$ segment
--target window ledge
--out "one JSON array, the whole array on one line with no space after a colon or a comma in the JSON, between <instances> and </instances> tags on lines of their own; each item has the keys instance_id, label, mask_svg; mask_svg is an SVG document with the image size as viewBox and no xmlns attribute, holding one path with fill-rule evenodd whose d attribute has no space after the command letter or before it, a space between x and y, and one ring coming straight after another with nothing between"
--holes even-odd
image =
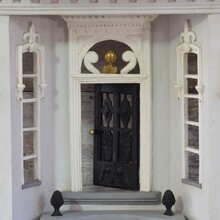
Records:
<instances>
[{"instance_id":1,"label":"window ledge","mask_svg":"<svg viewBox=\"0 0 220 220\"><path fill-rule=\"evenodd\" d=\"M182 179L182 183L196 187L202 189L202 184L200 183L195 182L189 179Z\"/></svg>"},{"instance_id":2,"label":"window ledge","mask_svg":"<svg viewBox=\"0 0 220 220\"><path fill-rule=\"evenodd\" d=\"M37 186L41 185L41 181L37 179L29 183L26 183L22 185L22 189L25 189Z\"/></svg>"}]
</instances>

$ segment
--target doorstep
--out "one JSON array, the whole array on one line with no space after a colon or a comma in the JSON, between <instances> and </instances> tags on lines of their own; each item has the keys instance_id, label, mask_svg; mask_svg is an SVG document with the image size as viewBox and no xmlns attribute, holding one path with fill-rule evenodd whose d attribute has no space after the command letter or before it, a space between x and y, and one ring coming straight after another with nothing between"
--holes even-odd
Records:
<instances>
[{"instance_id":1,"label":"doorstep","mask_svg":"<svg viewBox=\"0 0 220 220\"><path fill-rule=\"evenodd\" d=\"M64 203L67 204L76 204L81 205L79 204L99 205L157 205L161 204L161 192L157 191L147 192L132 192L128 191L124 192L72 192L66 191L61 193L64 199Z\"/></svg>"},{"instance_id":2,"label":"doorstep","mask_svg":"<svg viewBox=\"0 0 220 220\"><path fill-rule=\"evenodd\" d=\"M63 216L55 217L51 216L51 213L47 213L41 216L40 220L92 220L186 220L186 219L183 215L178 213L173 216L167 216L163 215L164 211L153 211L149 210L145 211L132 211L128 210L130 211L74 211L62 212Z\"/></svg>"}]
</instances>

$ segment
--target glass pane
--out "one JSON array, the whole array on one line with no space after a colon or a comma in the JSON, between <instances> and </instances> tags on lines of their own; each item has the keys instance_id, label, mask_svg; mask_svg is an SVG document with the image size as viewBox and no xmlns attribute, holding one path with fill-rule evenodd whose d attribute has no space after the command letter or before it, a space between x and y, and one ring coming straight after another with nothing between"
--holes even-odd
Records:
<instances>
[{"instance_id":1,"label":"glass pane","mask_svg":"<svg viewBox=\"0 0 220 220\"><path fill-rule=\"evenodd\" d=\"M188 54L187 58L188 68L188 74L192 74L194 75L198 74L198 65L197 58L197 54L193 53L188 53L187 56Z\"/></svg>"},{"instance_id":2,"label":"glass pane","mask_svg":"<svg viewBox=\"0 0 220 220\"><path fill-rule=\"evenodd\" d=\"M34 74L34 53L26 52L27 53L23 53L23 74Z\"/></svg>"},{"instance_id":3,"label":"glass pane","mask_svg":"<svg viewBox=\"0 0 220 220\"><path fill-rule=\"evenodd\" d=\"M189 152L187 152L188 160L188 179L192 180L193 181L198 183L199 181L199 155L195 153Z\"/></svg>"},{"instance_id":4,"label":"glass pane","mask_svg":"<svg viewBox=\"0 0 220 220\"><path fill-rule=\"evenodd\" d=\"M199 100L197 99L191 98L189 98L187 99L188 103L188 121L200 122L199 121Z\"/></svg>"},{"instance_id":5,"label":"glass pane","mask_svg":"<svg viewBox=\"0 0 220 220\"><path fill-rule=\"evenodd\" d=\"M35 136L37 136L37 132L35 131L25 131L23 134L23 156L33 155L35 153L34 150L36 146L37 137Z\"/></svg>"},{"instance_id":6,"label":"glass pane","mask_svg":"<svg viewBox=\"0 0 220 220\"><path fill-rule=\"evenodd\" d=\"M188 146L192 148L199 149L199 128L198 126L188 125Z\"/></svg>"},{"instance_id":7,"label":"glass pane","mask_svg":"<svg viewBox=\"0 0 220 220\"><path fill-rule=\"evenodd\" d=\"M187 85L188 89L187 87L187 93L190 94L198 94L198 92L195 87L197 86L197 79L193 79L189 78L187 80Z\"/></svg>"},{"instance_id":8,"label":"glass pane","mask_svg":"<svg viewBox=\"0 0 220 220\"><path fill-rule=\"evenodd\" d=\"M132 126L132 95L122 94L121 93L120 101L121 99L120 104L120 127L123 128L131 128Z\"/></svg>"},{"instance_id":9,"label":"glass pane","mask_svg":"<svg viewBox=\"0 0 220 220\"><path fill-rule=\"evenodd\" d=\"M27 183L29 183L35 180L36 178L35 179L36 174L35 173L36 163L36 159L29 159L31 160L26 160L23 162L24 168L24 181L25 185Z\"/></svg>"},{"instance_id":10,"label":"glass pane","mask_svg":"<svg viewBox=\"0 0 220 220\"><path fill-rule=\"evenodd\" d=\"M102 126L105 127L113 127L113 94L108 93L104 93L100 95L102 95L102 106L101 110L102 116Z\"/></svg>"},{"instance_id":11,"label":"glass pane","mask_svg":"<svg viewBox=\"0 0 220 220\"><path fill-rule=\"evenodd\" d=\"M23 127L25 128L34 127L38 126L36 125L35 114L35 109L37 105L37 104L32 102L30 103L23 103Z\"/></svg>"},{"instance_id":12,"label":"glass pane","mask_svg":"<svg viewBox=\"0 0 220 220\"><path fill-rule=\"evenodd\" d=\"M36 80L38 79L34 78L23 78L23 83L25 86L25 88L23 92L23 98L26 99L32 98L36 98Z\"/></svg>"}]
</instances>

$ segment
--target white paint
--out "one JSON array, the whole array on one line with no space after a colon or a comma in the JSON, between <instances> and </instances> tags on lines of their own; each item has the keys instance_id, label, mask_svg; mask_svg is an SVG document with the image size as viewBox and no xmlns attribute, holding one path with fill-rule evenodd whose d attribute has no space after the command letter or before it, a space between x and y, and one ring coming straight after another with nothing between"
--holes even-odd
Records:
<instances>
[{"instance_id":1,"label":"white paint","mask_svg":"<svg viewBox=\"0 0 220 220\"><path fill-rule=\"evenodd\" d=\"M169 113L170 111L169 84L169 67L167 64L169 61L168 53L169 55L169 37L168 39L169 31L169 16L159 16L152 24L152 90L152 122L153 126L152 135L152 142L153 154L152 158L153 172L153 190L159 190L163 192L170 187L170 180L169 176L170 172L170 131L170 117Z\"/></svg>"},{"instance_id":2,"label":"white paint","mask_svg":"<svg viewBox=\"0 0 220 220\"><path fill-rule=\"evenodd\" d=\"M209 186L210 176L209 169L209 165L211 158L209 157L210 145L209 141L210 133L209 122L208 118L209 112L209 102L207 98L209 96L207 90L204 91L204 101L201 105L201 140L201 173L202 189L201 189L181 183L183 173L182 169L183 159L183 154L181 140L182 140L181 127L181 106L174 87L176 83L177 66L176 64L177 60L176 49L180 44L179 36L183 29L184 24L187 19L191 20L192 28L195 32L197 36L197 44L199 44L202 49L202 56L203 82L205 87L209 85L211 74L207 72L208 68L209 56L207 52L207 48L209 40L208 37L208 29L207 16L203 15L191 16L181 15L183 16L170 16L169 23L169 37L170 41L169 48L169 86L170 108L170 186L176 195L183 204L182 208L185 215L191 220L203 219L206 220L212 220L210 210Z\"/></svg>"},{"instance_id":3,"label":"white paint","mask_svg":"<svg viewBox=\"0 0 220 220\"><path fill-rule=\"evenodd\" d=\"M220 122L219 113L220 109L219 94L220 74L219 76L220 66L219 59L220 51L219 38L220 32L219 23L220 19L220 15L218 14L216 15L209 15L207 23L208 23L208 45L207 56L203 59L207 59L206 64L206 74L204 74L204 84L206 81L206 85L204 95L204 105L207 101L207 105L204 108L204 112L206 112L206 118L204 119L204 123L208 124L208 130L204 129L203 134L205 142L203 153L203 159L204 163L203 170L203 180L207 182L203 189L207 191L207 195L203 197L209 201L209 215L210 220L215 219L220 219L220 214L218 211L218 204L220 203L219 192L220 177L218 174L220 161L218 156L220 151L219 148L220 138L219 134Z\"/></svg>"},{"instance_id":4,"label":"white paint","mask_svg":"<svg viewBox=\"0 0 220 220\"><path fill-rule=\"evenodd\" d=\"M182 152L183 160L182 158L183 164L183 168L182 175L184 179L188 179L188 170L189 164L187 154L187 152L191 152L196 153L199 157L199 183L201 183L201 166L202 168L201 159L201 150L202 146L201 139L201 127L202 129L201 122L202 117L201 110L201 103L203 100L203 96L204 88L202 74L202 48L196 44L196 33L192 29L190 20L185 21L184 30L180 35L181 45L177 47L177 85L174 87L177 88L178 96L179 101L180 99L181 109L181 115L182 137L182 144L183 154ZM198 122L188 121L187 114L188 116L187 110L188 111L186 98L190 97L187 92L184 84L186 83L186 76L188 73L188 64L185 57L187 53L195 53L197 56L197 86L195 86L196 90L198 91L198 95L193 95L194 98L198 99L198 108L199 120ZM199 149L194 149L188 145L188 137L186 125L194 125L198 127L199 131ZM187 76L187 78L191 78L193 76Z\"/></svg>"},{"instance_id":5,"label":"white paint","mask_svg":"<svg viewBox=\"0 0 220 220\"><path fill-rule=\"evenodd\" d=\"M134 53L131 51L125 51L122 55L123 62L124 61L129 63L122 69L120 73L122 74L126 74L130 71L134 69L133 68L136 66L137 60L137 58L136 58Z\"/></svg>"},{"instance_id":6,"label":"white paint","mask_svg":"<svg viewBox=\"0 0 220 220\"><path fill-rule=\"evenodd\" d=\"M191 0L185 1L187 0L137 0L122 0L118 1L114 0L107 0L103 1L99 0L79 0L81 1L75 0L39 0L36 4L32 3L32 0L21 0L21 2L17 1L7 0L0 0L0 14L9 15L7 14L26 15L80 15L84 14L89 15L113 15L117 14L124 15L131 14L135 15L140 14L144 15L153 13L158 14L199 14L220 13L220 5L219 0L203 0L197 1Z\"/></svg>"},{"instance_id":7,"label":"white paint","mask_svg":"<svg viewBox=\"0 0 220 220\"><path fill-rule=\"evenodd\" d=\"M44 46L39 44L40 39L40 35L35 32L35 27L33 23L29 26L29 32L26 32L23 36L23 40L28 42L18 46L17 49L17 88L19 88L17 92L17 97L21 102L20 106L21 112L21 128L20 132L21 136L21 167L23 167L21 178L22 184L25 184L24 175L24 164L23 166L24 160L35 159L34 171L34 179L41 180L41 158L40 133L41 129L40 122L41 115L40 110L41 109L40 104L40 99L44 98L46 85L45 79L44 66ZM34 71L31 77L33 80L33 75L36 75L36 79L37 85L34 91L34 98L28 99L23 99L23 90L25 89L25 85L23 83L24 74L23 73L23 53L27 52L34 53L36 58L34 58ZM24 111L23 106L24 103L33 103L34 105L33 115L34 121L34 128L24 128L23 123L24 123L23 118ZM24 156L23 148L24 144L24 131L35 131L33 136L34 142L34 151L32 155Z\"/></svg>"},{"instance_id":8,"label":"white paint","mask_svg":"<svg viewBox=\"0 0 220 220\"><path fill-rule=\"evenodd\" d=\"M68 57L68 33L65 21L60 17L53 17L52 28L52 33L57 33L51 35L52 43L52 80L51 85L52 83L53 102L51 111L53 115L52 129L53 137L53 147L54 151L52 157L53 157L54 175L54 189L65 190L71 190L71 178L70 163L71 165L70 156L70 138L75 136L69 133L70 125L70 120L69 114L70 110L69 95L69 86Z\"/></svg>"},{"instance_id":9,"label":"white paint","mask_svg":"<svg viewBox=\"0 0 220 220\"><path fill-rule=\"evenodd\" d=\"M52 129L53 131L52 122L52 106L53 102L52 89L52 75L53 73L51 68L53 65L52 58L52 49L51 36L52 32L51 23L54 21L50 18L42 17L30 17L27 16L23 17L10 17L10 66L11 88L11 110L12 129L11 127L12 135L12 170L13 210L13 220L17 220L19 219L26 220L35 219L42 214L46 210L50 209L50 205L48 202L54 189L54 183L53 146ZM41 37L41 44L45 46L45 79L48 83L47 91L44 97L41 101L41 116L40 120L41 138L40 144L41 148L41 163L42 167L41 172L41 177L42 185L22 190L22 165L21 161L22 149L22 142L20 132L22 120L20 116L21 112L19 107L21 102L17 100L16 93L16 71L17 73L16 64L16 50L17 46L23 44L22 37L25 32L27 32L30 21L35 25L36 31Z\"/></svg>"},{"instance_id":10,"label":"white paint","mask_svg":"<svg viewBox=\"0 0 220 220\"><path fill-rule=\"evenodd\" d=\"M69 67L70 95L69 93L71 109L70 110L70 131L71 171L72 179L71 183L72 187L72 191L82 191L82 176L81 135L81 83L140 83L140 170L140 191L150 191L152 187L152 113L151 104L152 100L151 93L151 49L150 22L155 16L121 16L111 17L112 16L75 17L69 16L64 18L67 22L69 29ZM129 53L129 60L131 60L126 69L122 70L126 72L129 69L132 62L135 63L136 59L139 61L140 69L140 74L118 74L93 74L81 74L81 68L82 60L86 57L85 65L96 73L98 70L91 65L91 61L95 62L99 56L87 52L94 44L109 39L124 42L133 50L132 57Z\"/></svg>"},{"instance_id":11,"label":"white paint","mask_svg":"<svg viewBox=\"0 0 220 220\"><path fill-rule=\"evenodd\" d=\"M1 104L0 117L1 124L0 129L0 159L1 163L0 170L1 175L0 176L0 192L1 196L0 201L0 206L1 218L7 220L12 220L12 201L13 203L12 196L12 170L11 147L11 106L10 97L11 93L10 84L10 64L9 41L9 16L0 16L0 49L1 47L0 54L1 65L0 72L0 100Z\"/></svg>"}]
</instances>

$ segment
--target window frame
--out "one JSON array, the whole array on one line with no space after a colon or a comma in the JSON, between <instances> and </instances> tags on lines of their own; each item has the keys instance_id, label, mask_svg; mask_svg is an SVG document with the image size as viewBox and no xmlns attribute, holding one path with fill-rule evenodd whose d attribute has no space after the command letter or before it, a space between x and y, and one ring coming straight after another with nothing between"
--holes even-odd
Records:
<instances>
[{"instance_id":1,"label":"window frame","mask_svg":"<svg viewBox=\"0 0 220 220\"><path fill-rule=\"evenodd\" d=\"M182 140L182 144L183 166L183 171L182 182L202 189L202 178L201 173L202 169L201 158L202 157L201 152L202 145L201 140L201 132L202 128L201 123L201 107L203 100L203 95L204 89L202 77L202 48L195 43L196 39L196 34L191 29L191 24L189 19L185 23L184 31L181 35L182 44L177 48L177 83L176 87L178 94L178 98L181 102L181 118ZM193 180L188 177L188 168L189 164L187 156L189 152L199 155L199 169L198 173L199 177L198 182ZM188 140L189 140L186 128L188 125L197 126L199 130L198 138L199 144L198 149L188 146ZM189 98L198 99L198 122L188 120L188 106L186 100L191 99ZM188 74L188 62L187 58L189 53L193 53L197 55L197 75L192 75ZM197 84L195 88L198 94L188 95L186 89L188 84L187 79L197 79Z\"/></svg>"},{"instance_id":2,"label":"window frame","mask_svg":"<svg viewBox=\"0 0 220 220\"><path fill-rule=\"evenodd\" d=\"M28 42L24 44L17 46L17 98L20 102L20 115L21 121L20 125L21 145L21 177L22 189L33 187L41 184L41 158L40 135L40 106L41 100L44 96L46 86L44 72L44 47L38 43L40 38L39 34L35 33L35 28L33 24L30 24L29 32L25 33L22 38ZM34 103L33 112L34 126L28 127L24 127L24 103ZM24 133L29 131L34 132L33 139L33 151L30 155L24 156ZM23 74L23 63L24 53L28 52L33 53L33 74ZM36 80L36 84L33 92L36 96L32 98L23 98L25 86L24 82L24 78L28 78ZM24 162L29 160L34 160L34 180L29 182L25 182L24 171Z\"/></svg>"}]
</instances>

